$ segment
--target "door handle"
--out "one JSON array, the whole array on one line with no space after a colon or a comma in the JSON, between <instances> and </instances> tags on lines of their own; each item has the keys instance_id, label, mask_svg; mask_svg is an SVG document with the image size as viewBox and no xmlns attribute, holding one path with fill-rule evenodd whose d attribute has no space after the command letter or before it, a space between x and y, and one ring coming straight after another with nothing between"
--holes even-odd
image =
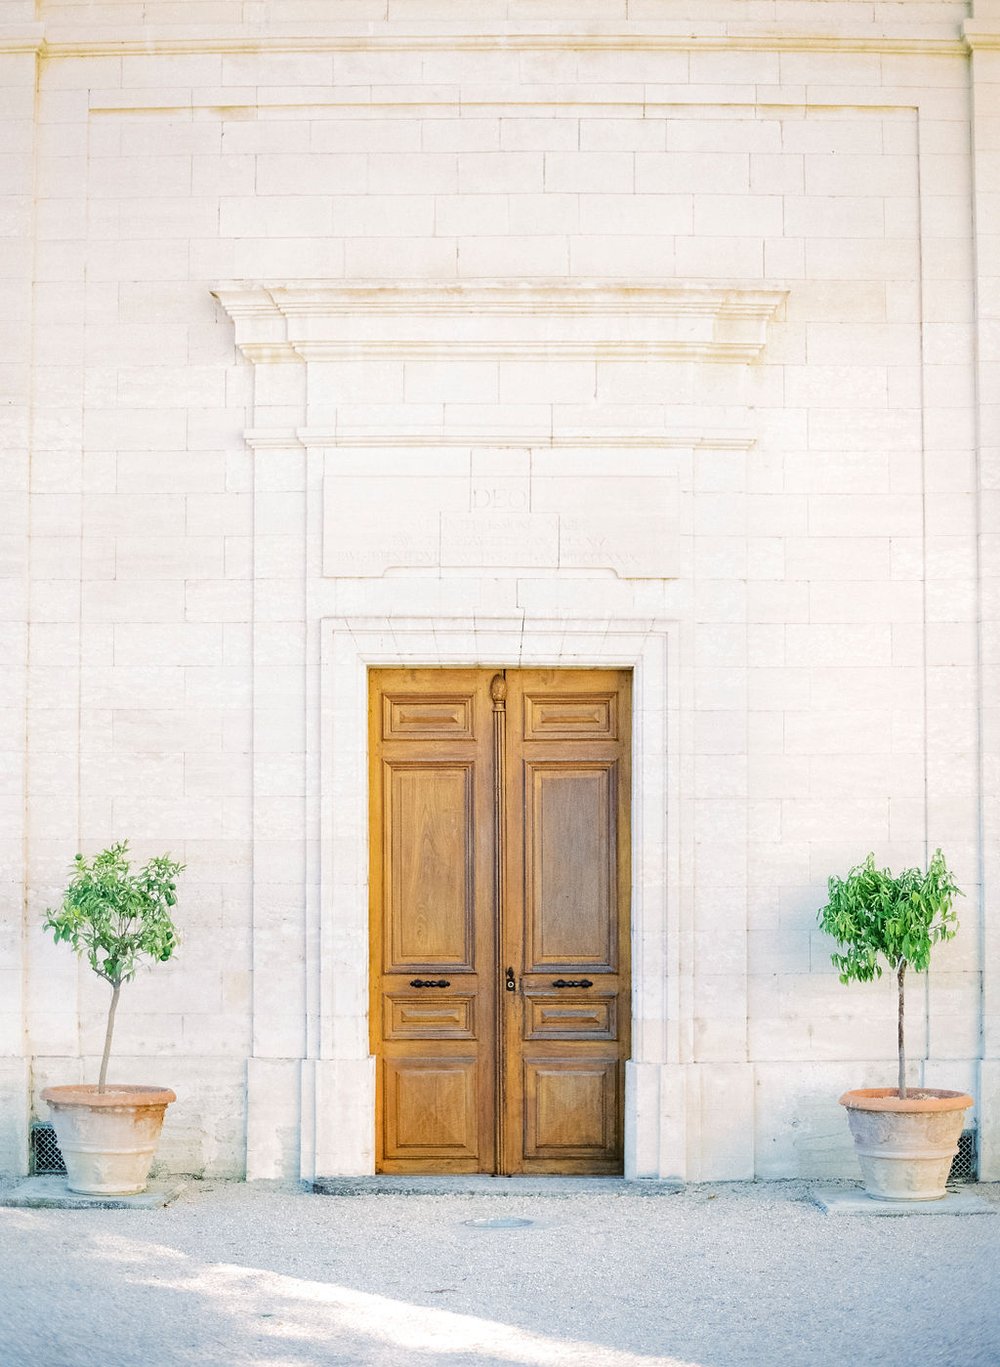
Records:
<instances>
[{"instance_id":1,"label":"door handle","mask_svg":"<svg viewBox=\"0 0 1000 1367\"><path fill-rule=\"evenodd\" d=\"M426 980L418 978L410 981L410 986L414 988L445 988L451 985L449 980L442 979L436 980Z\"/></svg>"},{"instance_id":2,"label":"door handle","mask_svg":"<svg viewBox=\"0 0 1000 1367\"><path fill-rule=\"evenodd\" d=\"M552 986L557 989L568 988L589 988L593 986L593 982L587 978L576 980L565 980L561 978L553 981Z\"/></svg>"},{"instance_id":3,"label":"door handle","mask_svg":"<svg viewBox=\"0 0 1000 1367\"><path fill-rule=\"evenodd\" d=\"M516 985L513 967L507 967L505 977L505 990L512 993L516 991Z\"/></svg>"}]
</instances>

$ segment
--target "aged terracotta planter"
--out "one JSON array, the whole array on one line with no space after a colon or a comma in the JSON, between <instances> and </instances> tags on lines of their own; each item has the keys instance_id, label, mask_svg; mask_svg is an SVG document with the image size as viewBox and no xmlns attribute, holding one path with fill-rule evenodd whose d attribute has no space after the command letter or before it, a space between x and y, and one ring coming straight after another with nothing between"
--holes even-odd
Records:
<instances>
[{"instance_id":1,"label":"aged terracotta planter","mask_svg":"<svg viewBox=\"0 0 1000 1367\"><path fill-rule=\"evenodd\" d=\"M109 1084L102 1094L92 1085L46 1087L40 1095L49 1105L59 1146L65 1161L70 1191L93 1195L131 1195L144 1191L167 1105L176 1100L174 1091L164 1088Z\"/></svg>"},{"instance_id":2,"label":"aged terracotta planter","mask_svg":"<svg viewBox=\"0 0 1000 1367\"><path fill-rule=\"evenodd\" d=\"M974 1103L971 1096L960 1092L922 1088L909 1088L907 1099L901 1099L894 1088L848 1090L838 1100L846 1108L867 1193L877 1199L891 1201L933 1201L944 1197L951 1164L957 1151L966 1109Z\"/></svg>"}]
</instances>

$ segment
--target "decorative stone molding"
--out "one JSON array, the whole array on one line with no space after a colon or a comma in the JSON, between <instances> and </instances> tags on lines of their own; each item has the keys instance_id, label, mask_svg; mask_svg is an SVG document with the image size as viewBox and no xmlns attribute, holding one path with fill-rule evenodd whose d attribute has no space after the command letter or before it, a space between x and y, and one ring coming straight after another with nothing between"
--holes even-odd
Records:
<instances>
[{"instance_id":1,"label":"decorative stone molding","mask_svg":"<svg viewBox=\"0 0 1000 1367\"><path fill-rule=\"evenodd\" d=\"M252 450L286 450L297 447L402 449L453 448L472 448L487 443L492 448L533 449L606 449L610 446L629 450L646 449L678 450L749 451L757 439L751 432L734 429L709 433L679 430L642 432L630 431L606 436L593 433L563 433L493 430L488 434L481 432L444 432L434 429L386 433L342 427L336 428L313 427L262 429L246 429L244 439Z\"/></svg>"},{"instance_id":2,"label":"decorative stone molding","mask_svg":"<svg viewBox=\"0 0 1000 1367\"><path fill-rule=\"evenodd\" d=\"M299 428L293 439L306 446L395 447L418 448L426 447L469 448L481 445L487 440L490 447L508 447L520 449L606 449L610 447L628 449L747 451L755 445L755 437L748 431L730 430L724 433L708 434L683 430L617 433L606 435L593 433L491 432L487 439L482 432L448 432L418 431L383 435L360 429L354 431L340 427L336 430L317 428ZM256 446L255 434L247 433L248 444Z\"/></svg>"},{"instance_id":3,"label":"decorative stone molding","mask_svg":"<svg viewBox=\"0 0 1000 1367\"><path fill-rule=\"evenodd\" d=\"M257 393L272 392L284 417L293 390L305 404L305 427L252 428L247 439L255 451L301 448L314 452L322 468L322 573L325 578L378 578L399 573L569 574L627 579L673 579L680 574L680 504L676 462L666 454L700 447L744 451L752 444L748 433L636 432L619 440L615 432L533 434L516 428L516 406L500 400L505 362L572 361L592 388L600 364L657 361L746 364L760 357L768 324L783 306L786 292L684 283L559 281L385 281L322 285L285 283L221 287L215 294L235 322L237 346L262 373ZM407 412L410 367L430 360L455 363L440 379L451 404L467 405L463 387L471 361L497 396L484 405L482 431L449 430L447 419L429 428ZM371 400L364 415L342 426L340 393L360 372ZM636 505L624 510L615 501L622 476L632 479ZM653 470L630 452L660 449L665 457ZM308 383L288 383L287 367L305 364ZM396 383L397 399L387 409L379 394L384 383ZM502 469L480 460L482 449L504 452ZM393 451L422 453L413 464ZM557 374L551 403L559 403Z\"/></svg>"},{"instance_id":4,"label":"decorative stone molding","mask_svg":"<svg viewBox=\"0 0 1000 1367\"><path fill-rule=\"evenodd\" d=\"M687 360L750 363L763 352L767 326L783 304L787 291L711 287L691 284L557 280L553 281L387 282L309 286L275 285L222 288L213 293L236 323L237 346L254 364L352 360Z\"/></svg>"},{"instance_id":5,"label":"decorative stone molding","mask_svg":"<svg viewBox=\"0 0 1000 1367\"><path fill-rule=\"evenodd\" d=\"M28 53L42 53L44 49L44 30L41 24L32 24L28 25L8 26L0 26L0 55L12 55Z\"/></svg>"},{"instance_id":6,"label":"decorative stone molding","mask_svg":"<svg viewBox=\"0 0 1000 1367\"><path fill-rule=\"evenodd\" d=\"M970 51L1000 50L1000 18L990 20L968 20L964 23L962 31L965 42Z\"/></svg>"},{"instance_id":7,"label":"decorative stone molding","mask_svg":"<svg viewBox=\"0 0 1000 1367\"><path fill-rule=\"evenodd\" d=\"M726 24L697 33L684 26L650 26L634 23L627 34L607 25L607 31L584 34L547 23L543 31L424 33L328 31L324 33L271 32L265 35L230 29L207 35L152 26L139 30L127 28L110 38L93 29L53 26L33 44L47 58L199 54L257 54L371 51L412 52L461 51L471 52L494 51L668 52L705 51L870 53L964 56L969 49L951 25L922 25L928 31L888 32L876 25L861 25L855 33L836 34L819 29L792 31L764 24Z\"/></svg>"}]
</instances>

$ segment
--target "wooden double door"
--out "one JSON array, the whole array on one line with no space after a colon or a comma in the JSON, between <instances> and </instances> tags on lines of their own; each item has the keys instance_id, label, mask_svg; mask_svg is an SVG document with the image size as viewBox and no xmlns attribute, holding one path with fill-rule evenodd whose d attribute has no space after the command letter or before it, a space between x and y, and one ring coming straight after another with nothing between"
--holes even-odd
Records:
<instances>
[{"instance_id":1,"label":"wooden double door","mask_svg":"<svg viewBox=\"0 0 1000 1367\"><path fill-rule=\"evenodd\" d=\"M370 674L371 1004L372 1049L377 1058L377 1168L384 1172L613 1173L622 1171L624 1066L630 1034L630 675L626 670L378 670Z\"/></svg>"}]
</instances>

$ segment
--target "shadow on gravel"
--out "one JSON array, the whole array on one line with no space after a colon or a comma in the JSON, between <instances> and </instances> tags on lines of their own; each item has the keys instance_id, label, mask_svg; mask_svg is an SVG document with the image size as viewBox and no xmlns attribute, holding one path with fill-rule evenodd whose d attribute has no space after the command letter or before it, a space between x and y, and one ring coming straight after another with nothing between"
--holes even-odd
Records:
<instances>
[{"instance_id":1,"label":"shadow on gravel","mask_svg":"<svg viewBox=\"0 0 1000 1367\"><path fill-rule=\"evenodd\" d=\"M290 1276L255 1267L200 1262L169 1247L98 1237L91 1256L104 1263L126 1302L182 1297L185 1306L168 1311L171 1320L184 1326L168 1348L150 1346L148 1361L169 1362L222 1363L229 1367L257 1364L279 1367L327 1367L333 1364L465 1364L474 1367L703 1367L687 1359L622 1350L583 1340L554 1337L490 1319L370 1293L339 1284ZM163 1309L150 1315L151 1323L163 1318Z\"/></svg>"},{"instance_id":2,"label":"shadow on gravel","mask_svg":"<svg viewBox=\"0 0 1000 1367\"><path fill-rule=\"evenodd\" d=\"M994 1218L877 1220L827 1217L808 1201L809 1183L690 1187L665 1199L387 1196L334 1198L232 1185L194 1187L162 1212L0 1210L0 1367L577 1367L999 1367L1000 1306L995 1295L998 1221Z\"/></svg>"}]
</instances>

